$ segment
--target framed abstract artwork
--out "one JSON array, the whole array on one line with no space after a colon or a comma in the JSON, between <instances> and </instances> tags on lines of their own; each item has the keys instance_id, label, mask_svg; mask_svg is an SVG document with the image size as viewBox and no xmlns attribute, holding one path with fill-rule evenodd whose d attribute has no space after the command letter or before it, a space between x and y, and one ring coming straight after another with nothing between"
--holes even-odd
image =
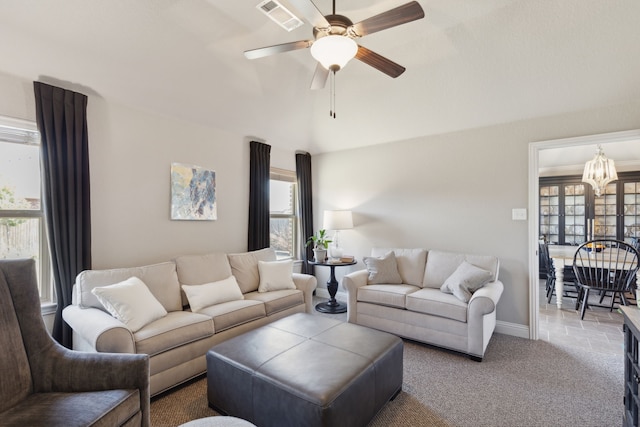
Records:
<instances>
[{"instance_id":1,"label":"framed abstract artwork","mask_svg":"<svg viewBox=\"0 0 640 427\"><path fill-rule=\"evenodd\" d=\"M197 166L178 163L171 163L171 220L217 220L217 215L216 182L215 171L207 169Z\"/></svg>"}]
</instances>

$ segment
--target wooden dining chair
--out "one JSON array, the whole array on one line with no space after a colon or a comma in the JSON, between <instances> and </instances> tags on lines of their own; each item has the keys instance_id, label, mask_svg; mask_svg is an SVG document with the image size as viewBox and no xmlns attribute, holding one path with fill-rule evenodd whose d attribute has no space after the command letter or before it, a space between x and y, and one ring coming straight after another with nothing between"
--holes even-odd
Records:
<instances>
[{"instance_id":1,"label":"wooden dining chair","mask_svg":"<svg viewBox=\"0 0 640 427\"><path fill-rule=\"evenodd\" d=\"M548 247L547 243L543 243L539 243L540 265L540 269L544 276L545 280L545 286L546 296L550 302L553 291L555 284L555 271L552 260L549 255Z\"/></svg>"},{"instance_id":2,"label":"wooden dining chair","mask_svg":"<svg viewBox=\"0 0 640 427\"><path fill-rule=\"evenodd\" d=\"M540 260L542 268L541 271L545 271L545 280L546 278L545 286L547 302L550 304L552 298L555 293L556 273L554 265L551 257L549 251L548 243L539 242ZM564 296L571 297L576 297L578 292L574 287L574 276L572 266L565 266L563 271L564 273Z\"/></svg>"},{"instance_id":3,"label":"wooden dining chair","mask_svg":"<svg viewBox=\"0 0 640 427\"><path fill-rule=\"evenodd\" d=\"M619 296L621 304L628 305L624 292L630 292L635 284L636 276L639 266L639 253L633 246L623 241L603 239L595 239L586 242L579 246L574 256L573 268L575 275L575 282L579 290L578 298L576 302L576 310L580 309L581 320L583 319L587 305L590 291L599 291L611 297L611 302L608 307L612 312L616 297Z\"/></svg>"}]
</instances>

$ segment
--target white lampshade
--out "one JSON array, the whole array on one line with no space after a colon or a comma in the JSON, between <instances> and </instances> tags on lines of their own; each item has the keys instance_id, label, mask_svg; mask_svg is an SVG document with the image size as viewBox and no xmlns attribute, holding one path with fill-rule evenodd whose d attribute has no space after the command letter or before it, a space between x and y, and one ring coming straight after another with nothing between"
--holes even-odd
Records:
<instances>
[{"instance_id":1,"label":"white lampshade","mask_svg":"<svg viewBox=\"0 0 640 427\"><path fill-rule=\"evenodd\" d=\"M343 210L335 211L325 210L323 220L323 228L327 230L340 230L349 229L353 228L352 212L348 210Z\"/></svg>"},{"instance_id":2,"label":"white lampshade","mask_svg":"<svg viewBox=\"0 0 640 427\"><path fill-rule=\"evenodd\" d=\"M348 37L339 35L328 35L320 38L313 43L310 50L312 55L324 68L329 69L336 66L341 69L352 59L354 58L358 50L357 43L352 39Z\"/></svg>"},{"instance_id":3,"label":"white lampshade","mask_svg":"<svg viewBox=\"0 0 640 427\"><path fill-rule=\"evenodd\" d=\"M604 192L606 185L618 179L617 173L615 167L614 161L606 158L600 145L598 145L595 157L591 160L586 162L582 179L582 181L592 185L596 196L601 196Z\"/></svg>"}]
</instances>

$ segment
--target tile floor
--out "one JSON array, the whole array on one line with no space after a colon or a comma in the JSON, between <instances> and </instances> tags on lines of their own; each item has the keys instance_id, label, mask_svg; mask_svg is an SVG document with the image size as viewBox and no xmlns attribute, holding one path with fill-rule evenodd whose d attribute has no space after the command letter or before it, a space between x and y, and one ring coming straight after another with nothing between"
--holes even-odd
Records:
<instances>
[{"instance_id":1,"label":"tile floor","mask_svg":"<svg viewBox=\"0 0 640 427\"><path fill-rule=\"evenodd\" d=\"M574 310L576 299L567 296L563 297L561 311L557 307L555 294L552 298L549 305L546 300L544 281L541 280L539 312L539 335L540 339L553 343L578 347L594 352L623 355L623 334L622 330L623 318L622 314L617 311L617 302L612 313L608 308L592 307L587 309L583 320L580 319L579 311ZM607 304L609 299L605 298L603 305ZM590 301L595 297L590 296Z\"/></svg>"}]
</instances>

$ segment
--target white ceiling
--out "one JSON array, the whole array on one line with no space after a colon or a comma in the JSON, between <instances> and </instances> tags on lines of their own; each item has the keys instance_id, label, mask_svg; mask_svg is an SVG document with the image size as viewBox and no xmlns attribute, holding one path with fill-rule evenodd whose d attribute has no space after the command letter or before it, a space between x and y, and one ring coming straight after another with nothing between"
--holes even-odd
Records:
<instances>
[{"instance_id":1,"label":"white ceiling","mask_svg":"<svg viewBox=\"0 0 640 427\"><path fill-rule=\"evenodd\" d=\"M309 23L288 34L255 8L260 0L0 0L0 71L26 78L66 82L113 101L266 140L275 146L319 153L605 106L640 99L640 0L420 0L426 15L424 19L369 35L359 43L408 68L397 80L355 60L337 74L336 119L329 119L329 90L311 91L309 87L315 64L307 49L254 60L244 58L244 50L312 37ZM402 4L409 0L337 0L337 12L356 22ZM330 13L331 0L314 0L324 14Z\"/></svg>"},{"instance_id":2,"label":"white ceiling","mask_svg":"<svg viewBox=\"0 0 640 427\"><path fill-rule=\"evenodd\" d=\"M589 143L567 147L544 149L539 151L538 161L539 165L539 172L541 176L582 174L586 162L593 159L597 150L597 145ZM614 160L617 171L621 172L626 171L636 171L640 170L640 139L628 140L630 141L606 143L601 145L604 153L607 158Z\"/></svg>"}]
</instances>

